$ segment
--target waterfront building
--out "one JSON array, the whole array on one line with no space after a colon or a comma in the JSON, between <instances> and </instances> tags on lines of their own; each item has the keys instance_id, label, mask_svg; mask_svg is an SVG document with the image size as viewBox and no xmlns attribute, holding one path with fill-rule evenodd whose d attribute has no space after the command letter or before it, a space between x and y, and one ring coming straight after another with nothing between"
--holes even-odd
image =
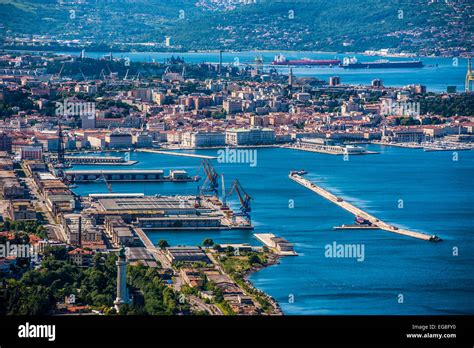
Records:
<instances>
[{"instance_id":1,"label":"waterfront building","mask_svg":"<svg viewBox=\"0 0 474 348\"><path fill-rule=\"evenodd\" d=\"M327 153L338 155L346 154L351 155L363 154L366 153L365 148L361 147L348 145L346 146L337 145L333 145L333 141L315 138L302 138L297 141L297 147L314 151L318 152Z\"/></svg>"},{"instance_id":2,"label":"waterfront building","mask_svg":"<svg viewBox=\"0 0 474 348\"><path fill-rule=\"evenodd\" d=\"M181 143L181 141L183 133L180 131L168 131L163 134L166 134L166 141L169 143L173 144L177 144Z\"/></svg>"},{"instance_id":3,"label":"waterfront building","mask_svg":"<svg viewBox=\"0 0 474 348\"><path fill-rule=\"evenodd\" d=\"M425 137L423 129L419 128L408 128L404 129L398 129L386 130L384 135L382 136L382 140L392 142L415 142L419 143L423 141L424 137Z\"/></svg>"},{"instance_id":4,"label":"waterfront building","mask_svg":"<svg viewBox=\"0 0 474 348\"><path fill-rule=\"evenodd\" d=\"M122 148L130 148L132 145L132 138L131 134L127 133L112 132L112 133L105 136L105 140L107 147L111 149Z\"/></svg>"},{"instance_id":5,"label":"waterfront building","mask_svg":"<svg viewBox=\"0 0 474 348\"><path fill-rule=\"evenodd\" d=\"M275 144L275 131L271 129L267 128L253 128L249 129L230 129L226 130L226 145L254 145Z\"/></svg>"},{"instance_id":6,"label":"waterfront building","mask_svg":"<svg viewBox=\"0 0 474 348\"><path fill-rule=\"evenodd\" d=\"M152 146L153 138L148 132L139 132L132 135L132 142L135 147L139 148L146 147L150 147Z\"/></svg>"},{"instance_id":7,"label":"waterfront building","mask_svg":"<svg viewBox=\"0 0 474 348\"><path fill-rule=\"evenodd\" d=\"M187 132L183 133L182 138L181 145L185 147L207 147L224 146L225 144L226 135L221 132L201 132Z\"/></svg>"},{"instance_id":8,"label":"waterfront building","mask_svg":"<svg viewBox=\"0 0 474 348\"><path fill-rule=\"evenodd\" d=\"M91 135L87 136L87 141L89 144L91 148L100 149L101 149L105 148L106 144L105 134L97 134L95 135Z\"/></svg>"}]
</instances>

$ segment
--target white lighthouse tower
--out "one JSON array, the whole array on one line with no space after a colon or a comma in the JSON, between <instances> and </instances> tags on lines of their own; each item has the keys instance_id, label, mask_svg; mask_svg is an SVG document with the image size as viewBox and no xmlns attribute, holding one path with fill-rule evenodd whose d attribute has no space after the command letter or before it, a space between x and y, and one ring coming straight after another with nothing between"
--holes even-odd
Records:
<instances>
[{"instance_id":1,"label":"white lighthouse tower","mask_svg":"<svg viewBox=\"0 0 474 348\"><path fill-rule=\"evenodd\" d=\"M118 256L118 260L116 261L117 269L117 296L114 302L115 308L120 313L120 307L125 303L129 303L130 301L128 294L126 283L126 264L127 266L125 251L122 247Z\"/></svg>"}]
</instances>

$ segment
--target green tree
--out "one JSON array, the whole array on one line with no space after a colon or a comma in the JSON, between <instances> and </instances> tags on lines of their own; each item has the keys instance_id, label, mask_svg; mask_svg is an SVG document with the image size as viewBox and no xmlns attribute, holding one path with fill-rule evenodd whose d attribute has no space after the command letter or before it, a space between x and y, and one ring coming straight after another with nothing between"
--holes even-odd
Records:
<instances>
[{"instance_id":1,"label":"green tree","mask_svg":"<svg viewBox=\"0 0 474 348\"><path fill-rule=\"evenodd\" d=\"M207 238L203 240L202 244L203 246L208 248L213 246L214 245L214 241L212 239L208 238Z\"/></svg>"},{"instance_id":2,"label":"green tree","mask_svg":"<svg viewBox=\"0 0 474 348\"><path fill-rule=\"evenodd\" d=\"M167 241L165 240L160 240L157 245L161 248L159 249L164 249L168 247L169 247L169 245Z\"/></svg>"},{"instance_id":3,"label":"green tree","mask_svg":"<svg viewBox=\"0 0 474 348\"><path fill-rule=\"evenodd\" d=\"M255 264L259 264L261 263L260 259L257 255L253 254L249 257L249 259L248 260L251 265Z\"/></svg>"}]
</instances>

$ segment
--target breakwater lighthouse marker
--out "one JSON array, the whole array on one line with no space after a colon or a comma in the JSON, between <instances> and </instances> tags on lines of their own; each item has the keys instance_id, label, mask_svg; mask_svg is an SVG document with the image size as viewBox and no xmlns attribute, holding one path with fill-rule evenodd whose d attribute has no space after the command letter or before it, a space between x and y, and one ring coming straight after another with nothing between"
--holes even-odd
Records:
<instances>
[{"instance_id":1,"label":"breakwater lighthouse marker","mask_svg":"<svg viewBox=\"0 0 474 348\"><path fill-rule=\"evenodd\" d=\"M124 248L121 248L118 256L118 260L116 261L117 269L117 296L114 302L115 308L120 313L120 307L124 304L130 302L127 289L126 282L126 265L127 265L125 252Z\"/></svg>"}]
</instances>

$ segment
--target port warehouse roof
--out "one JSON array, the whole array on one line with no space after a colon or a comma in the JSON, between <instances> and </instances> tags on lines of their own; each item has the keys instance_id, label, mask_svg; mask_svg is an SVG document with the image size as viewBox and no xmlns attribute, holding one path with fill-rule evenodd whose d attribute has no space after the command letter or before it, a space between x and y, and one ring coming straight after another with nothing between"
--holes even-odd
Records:
<instances>
[{"instance_id":1,"label":"port warehouse roof","mask_svg":"<svg viewBox=\"0 0 474 348\"><path fill-rule=\"evenodd\" d=\"M82 159L99 160L103 159L112 160L123 160L123 157L115 156L91 156L73 155L66 155L65 158L68 159Z\"/></svg>"},{"instance_id":2,"label":"port warehouse roof","mask_svg":"<svg viewBox=\"0 0 474 348\"><path fill-rule=\"evenodd\" d=\"M97 174L162 174L165 172L162 170L69 170L64 172L67 175L76 175Z\"/></svg>"},{"instance_id":3,"label":"port warehouse roof","mask_svg":"<svg viewBox=\"0 0 474 348\"><path fill-rule=\"evenodd\" d=\"M188 220L193 221L197 220L202 221L206 221L221 220L221 216L199 216L179 215L175 215L171 217L153 217L137 218L137 223L143 222L164 221L168 220L171 221L175 221L178 217L179 219L180 220Z\"/></svg>"},{"instance_id":4,"label":"port warehouse roof","mask_svg":"<svg viewBox=\"0 0 474 348\"><path fill-rule=\"evenodd\" d=\"M65 155L64 157L67 159L79 159L96 160L100 160L104 159L109 160L123 160L123 157L115 156L92 156L74 155ZM51 156L52 158L56 158L57 156L56 154L52 154Z\"/></svg>"},{"instance_id":5,"label":"port warehouse roof","mask_svg":"<svg viewBox=\"0 0 474 348\"><path fill-rule=\"evenodd\" d=\"M99 199L99 203L105 211L132 211L155 210L169 210L174 209L182 211L183 210L190 210L195 211L194 206L184 197L178 198L180 197L164 196L159 197L144 197L134 198L136 197L111 198Z\"/></svg>"},{"instance_id":6,"label":"port warehouse roof","mask_svg":"<svg viewBox=\"0 0 474 348\"><path fill-rule=\"evenodd\" d=\"M165 250L167 254L169 259L170 259L174 262L179 261L199 261L210 262L206 255L204 251L198 247L190 246L177 246L175 247L170 247Z\"/></svg>"}]
</instances>

